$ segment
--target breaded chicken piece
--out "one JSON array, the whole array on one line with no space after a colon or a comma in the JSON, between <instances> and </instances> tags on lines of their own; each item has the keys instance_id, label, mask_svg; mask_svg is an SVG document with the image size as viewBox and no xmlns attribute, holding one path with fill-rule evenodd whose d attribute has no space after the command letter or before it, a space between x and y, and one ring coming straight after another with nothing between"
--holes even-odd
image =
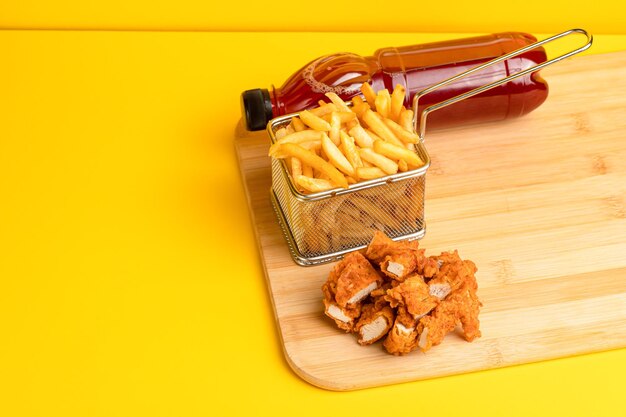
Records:
<instances>
[{"instance_id":1,"label":"breaded chicken piece","mask_svg":"<svg viewBox=\"0 0 626 417\"><path fill-rule=\"evenodd\" d=\"M474 274L475 266L472 261L465 261L456 264L459 268L457 275L463 278L459 287L451 292L435 309L431 314L420 319L418 326L419 340L418 345L423 352L442 342L446 334L454 330L457 324L461 324L466 341L472 341L481 335L478 316L479 310L482 305L477 296L477 285Z\"/></svg>"},{"instance_id":2,"label":"breaded chicken piece","mask_svg":"<svg viewBox=\"0 0 626 417\"><path fill-rule=\"evenodd\" d=\"M455 306L445 300L430 314L420 319L417 328L417 332L419 333L418 346L424 353L432 347L441 343L447 334L455 329L457 321L455 314Z\"/></svg>"},{"instance_id":3,"label":"breaded chicken piece","mask_svg":"<svg viewBox=\"0 0 626 417\"><path fill-rule=\"evenodd\" d=\"M368 345L373 343L385 336L393 324L395 317L395 313L388 305L378 308L373 304L365 304L362 309L362 313L355 327L355 330L358 335L358 343L362 345Z\"/></svg>"},{"instance_id":4,"label":"breaded chicken piece","mask_svg":"<svg viewBox=\"0 0 626 417\"><path fill-rule=\"evenodd\" d=\"M401 241L397 242L388 237L382 232L376 231L372 239L368 245L365 252L365 257L377 265L384 261L386 256L398 251L411 250L418 250L419 244L417 240L411 241Z\"/></svg>"},{"instance_id":5,"label":"breaded chicken piece","mask_svg":"<svg viewBox=\"0 0 626 417\"><path fill-rule=\"evenodd\" d=\"M420 260L420 264L418 266L417 272L423 276L424 278L429 279L435 276L439 272L439 268L441 264L435 257L427 257L423 256Z\"/></svg>"},{"instance_id":6,"label":"breaded chicken piece","mask_svg":"<svg viewBox=\"0 0 626 417\"><path fill-rule=\"evenodd\" d=\"M403 355L411 352L417 347L418 337L417 326L417 322L412 315L408 313L404 307L399 306L394 324L383 344L384 348L390 353L396 355Z\"/></svg>"},{"instance_id":7,"label":"breaded chicken piece","mask_svg":"<svg viewBox=\"0 0 626 417\"><path fill-rule=\"evenodd\" d=\"M454 290L458 288L466 281L471 278L474 286L476 283L474 276L477 269L474 263L468 260L465 261L460 259L456 251L452 253L446 253L442 258L446 259L445 261L441 259L437 261L440 266L433 279L428 282L430 289L430 293L441 300L443 299Z\"/></svg>"},{"instance_id":8,"label":"breaded chicken piece","mask_svg":"<svg viewBox=\"0 0 626 417\"><path fill-rule=\"evenodd\" d=\"M385 256L390 252L390 248L394 243L394 241L382 232L376 231L372 239L366 248L365 257L371 261L377 263L377 264L384 260Z\"/></svg>"},{"instance_id":9,"label":"breaded chicken piece","mask_svg":"<svg viewBox=\"0 0 626 417\"><path fill-rule=\"evenodd\" d=\"M429 313L432 309L436 307L439 301L436 297L430 295L429 287L420 275L414 274L409 277L404 281L398 284L388 291L386 298L392 308L400 305L405 307L408 313L412 315L414 319L418 319Z\"/></svg>"},{"instance_id":10,"label":"breaded chicken piece","mask_svg":"<svg viewBox=\"0 0 626 417\"><path fill-rule=\"evenodd\" d=\"M416 270L418 266L418 254L415 250L406 249L408 250L396 251L391 255L385 256L384 261L379 264L382 272L389 277L398 281L402 281Z\"/></svg>"},{"instance_id":11,"label":"breaded chicken piece","mask_svg":"<svg viewBox=\"0 0 626 417\"><path fill-rule=\"evenodd\" d=\"M386 299L387 291L393 287L392 282L386 281L380 286L374 290L370 293L370 297L373 303L377 309L379 309L389 304L388 300Z\"/></svg>"},{"instance_id":12,"label":"breaded chicken piece","mask_svg":"<svg viewBox=\"0 0 626 417\"><path fill-rule=\"evenodd\" d=\"M352 332L361 312L361 303L355 303L349 306L343 307L338 306L335 300L335 295L334 290L336 287L336 281L334 281L334 286L331 285L331 281L329 280L322 286L322 290L324 297L325 314L336 322L337 327L347 332Z\"/></svg>"},{"instance_id":13,"label":"breaded chicken piece","mask_svg":"<svg viewBox=\"0 0 626 417\"><path fill-rule=\"evenodd\" d=\"M465 339L470 342L481 335L479 328L479 321L478 316L480 308L482 304L479 300L476 291L476 287L472 285L472 280L475 285L475 280L472 275L472 279L468 279L461 287L460 289L452 293L448 298L450 302L456 303L456 316L463 329Z\"/></svg>"},{"instance_id":14,"label":"breaded chicken piece","mask_svg":"<svg viewBox=\"0 0 626 417\"><path fill-rule=\"evenodd\" d=\"M357 303L353 305L344 308L340 307L333 301L326 298L324 300L325 314L336 322L337 327L347 332L353 332L357 320L361 314L361 303Z\"/></svg>"},{"instance_id":15,"label":"breaded chicken piece","mask_svg":"<svg viewBox=\"0 0 626 417\"><path fill-rule=\"evenodd\" d=\"M329 292L331 296L339 307L344 308L352 304L359 302L369 295L370 292L377 288L382 281L382 277L379 274L364 256L359 252L352 252L345 256L343 260L336 265L329 275L329 277L322 289Z\"/></svg>"}]
</instances>

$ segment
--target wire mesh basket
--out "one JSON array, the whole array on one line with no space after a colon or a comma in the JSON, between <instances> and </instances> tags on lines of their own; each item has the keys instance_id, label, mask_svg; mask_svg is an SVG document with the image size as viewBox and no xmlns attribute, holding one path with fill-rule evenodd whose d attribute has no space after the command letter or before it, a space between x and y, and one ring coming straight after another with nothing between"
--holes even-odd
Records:
<instances>
[{"instance_id":1,"label":"wire mesh basket","mask_svg":"<svg viewBox=\"0 0 626 417\"><path fill-rule=\"evenodd\" d=\"M425 233L424 216L425 174L431 159L420 141L414 148L424 165L412 170L350 185L347 189L340 188L311 194L304 194L299 191L293 182L284 159L272 159L272 182L271 199L294 261L301 265L313 265L338 259L346 253L366 246L376 230L382 231L393 239L420 239ZM268 125L268 132L273 145L276 141L275 131L288 125L295 114L274 118Z\"/></svg>"}]
</instances>

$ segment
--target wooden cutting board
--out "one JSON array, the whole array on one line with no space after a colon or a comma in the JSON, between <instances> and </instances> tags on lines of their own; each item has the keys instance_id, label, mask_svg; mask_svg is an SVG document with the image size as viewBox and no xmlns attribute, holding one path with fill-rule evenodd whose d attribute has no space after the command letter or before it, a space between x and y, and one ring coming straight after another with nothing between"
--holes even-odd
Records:
<instances>
[{"instance_id":1,"label":"wooden cutting board","mask_svg":"<svg viewBox=\"0 0 626 417\"><path fill-rule=\"evenodd\" d=\"M518 364L626 346L626 52L577 57L543 70L550 87L550 97L537 111L517 120L428 133L425 143L433 161L426 178L426 236L420 243L429 255L456 248L462 257L473 260L478 266L479 295L484 303L480 316L483 337L470 344L453 332L442 343L425 354L417 351L400 358L385 353L380 343L362 348L353 336L339 331L323 313L321 287L332 265L301 267L293 262L269 201L270 179L267 136L264 132L251 134L238 129L236 147L276 320L287 360L297 374L314 385L331 390L349 390Z\"/></svg>"}]
</instances>

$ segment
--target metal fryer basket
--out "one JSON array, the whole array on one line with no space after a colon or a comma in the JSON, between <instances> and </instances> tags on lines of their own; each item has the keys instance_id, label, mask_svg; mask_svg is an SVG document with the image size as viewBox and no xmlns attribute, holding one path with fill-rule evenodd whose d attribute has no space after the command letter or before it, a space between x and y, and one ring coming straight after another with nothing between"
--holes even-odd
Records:
<instances>
[{"instance_id":1,"label":"metal fryer basket","mask_svg":"<svg viewBox=\"0 0 626 417\"><path fill-rule=\"evenodd\" d=\"M338 259L346 253L366 246L376 230L384 231L391 239L420 239L425 233L424 216L425 174L431 160L421 142L416 145L416 152L425 163L417 169L350 185L348 189L340 188L312 194L303 194L298 191L291 179L285 161L272 158L272 182L271 199L294 261L301 265L314 265ZM292 114L273 119L268 125L268 132L272 143L276 142L275 132L282 127L286 126L296 114Z\"/></svg>"}]
</instances>

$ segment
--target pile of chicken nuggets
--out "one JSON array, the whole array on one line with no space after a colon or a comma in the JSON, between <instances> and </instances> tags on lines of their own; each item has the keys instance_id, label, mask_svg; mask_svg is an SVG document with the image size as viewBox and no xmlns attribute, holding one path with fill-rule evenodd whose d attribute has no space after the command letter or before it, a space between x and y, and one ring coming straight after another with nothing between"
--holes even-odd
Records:
<instances>
[{"instance_id":1,"label":"pile of chicken nuggets","mask_svg":"<svg viewBox=\"0 0 626 417\"><path fill-rule=\"evenodd\" d=\"M456 252L444 252L438 256L427 256L417 241L394 241L381 232L377 232L365 250L350 253L332 269L322 289L324 296L325 314L332 319L340 329L356 335L359 344L368 345L384 338L383 345L387 352L396 355L404 355L418 348L424 352L441 343L448 332L454 331L458 324L462 327L465 339L470 342L480 336L478 313L482 305L477 296L476 266L471 260L462 260Z\"/></svg>"}]
</instances>

